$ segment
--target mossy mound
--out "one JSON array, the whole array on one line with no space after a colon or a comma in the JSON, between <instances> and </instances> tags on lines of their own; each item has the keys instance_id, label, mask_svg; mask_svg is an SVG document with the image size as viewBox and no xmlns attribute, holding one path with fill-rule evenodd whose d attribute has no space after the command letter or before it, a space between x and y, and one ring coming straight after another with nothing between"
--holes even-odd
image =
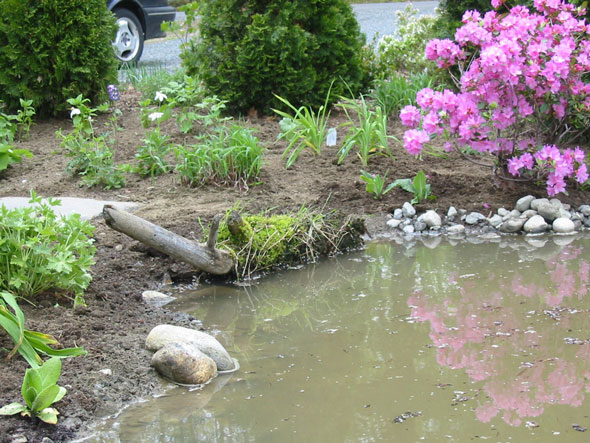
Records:
<instances>
[{"instance_id":1,"label":"mossy mound","mask_svg":"<svg viewBox=\"0 0 590 443\"><path fill-rule=\"evenodd\" d=\"M362 244L361 235L364 229L363 221L340 217L333 214L323 215L303 209L292 215L275 215L271 216L259 215L241 216L233 210L227 217L226 222L219 228L218 247L230 251L236 262L236 273L239 278L249 277L256 273L283 266L313 261L323 255L328 255L358 247Z\"/></svg>"}]
</instances>

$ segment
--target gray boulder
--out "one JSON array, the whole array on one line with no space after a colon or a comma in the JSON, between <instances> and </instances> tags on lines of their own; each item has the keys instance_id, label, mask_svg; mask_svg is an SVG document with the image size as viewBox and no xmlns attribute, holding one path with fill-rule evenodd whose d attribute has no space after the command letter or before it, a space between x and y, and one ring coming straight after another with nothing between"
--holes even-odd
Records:
<instances>
[{"instance_id":1,"label":"gray boulder","mask_svg":"<svg viewBox=\"0 0 590 443\"><path fill-rule=\"evenodd\" d=\"M534 215L526 221L523 227L523 230L528 233L539 233L544 232L550 229L552 227L546 223L545 219L540 215Z\"/></svg>"},{"instance_id":2,"label":"gray boulder","mask_svg":"<svg viewBox=\"0 0 590 443\"><path fill-rule=\"evenodd\" d=\"M489 224L495 228L496 228L501 224L503 220L501 216L499 214L495 214L490 218L488 220Z\"/></svg>"},{"instance_id":3,"label":"gray boulder","mask_svg":"<svg viewBox=\"0 0 590 443\"><path fill-rule=\"evenodd\" d=\"M169 379L178 383L194 385L208 382L216 373L216 364L212 359L200 351L194 344L178 342L179 343L169 343L164 346L155 353L152 358L151 364L160 374Z\"/></svg>"},{"instance_id":4,"label":"gray boulder","mask_svg":"<svg viewBox=\"0 0 590 443\"><path fill-rule=\"evenodd\" d=\"M447 213L447 217L450 219L454 219L454 217L456 217L458 213L456 208L454 206L450 206Z\"/></svg>"},{"instance_id":5,"label":"gray boulder","mask_svg":"<svg viewBox=\"0 0 590 443\"><path fill-rule=\"evenodd\" d=\"M405 217L412 217L416 214L416 210L415 209L409 202L405 202L402 207L402 212Z\"/></svg>"},{"instance_id":6,"label":"gray boulder","mask_svg":"<svg viewBox=\"0 0 590 443\"><path fill-rule=\"evenodd\" d=\"M467 215L465 219L465 223L472 225L477 224L479 221L488 219L484 216L484 215L478 212L471 212L471 213Z\"/></svg>"},{"instance_id":7,"label":"gray boulder","mask_svg":"<svg viewBox=\"0 0 590 443\"><path fill-rule=\"evenodd\" d=\"M578 209L579 213L580 211L584 216L589 217L590 215L590 205L581 205Z\"/></svg>"},{"instance_id":8,"label":"gray boulder","mask_svg":"<svg viewBox=\"0 0 590 443\"><path fill-rule=\"evenodd\" d=\"M549 200L545 198L542 198L538 199L534 199L530 204L530 209L532 209L536 211L538 211L538 206L542 203L549 203Z\"/></svg>"},{"instance_id":9,"label":"gray boulder","mask_svg":"<svg viewBox=\"0 0 590 443\"><path fill-rule=\"evenodd\" d=\"M519 232L522 228L525 222L525 220L521 218L510 218L504 222L499 226L499 230L504 233L514 233Z\"/></svg>"},{"instance_id":10,"label":"gray boulder","mask_svg":"<svg viewBox=\"0 0 590 443\"><path fill-rule=\"evenodd\" d=\"M152 351L157 351L169 343L187 343L192 344L198 348L204 354L213 359L217 366L217 370L222 371L233 370L235 366L234 362L225 349L215 338L203 332L178 326L168 325L158 325L151 330L146 339L146 347Z\"/></svg>"},{"instance_id":11,"label":"gray boulder","mask_svg":"<svg viewBox=\"0 0 590 443\"><path fill-rule=\"evenodd\" d=\"M403 214L402 209L398 208L396 210L395 208L393 215L394 219L399 220L400 220L403 218Z\"/></svg>"},{"instance_id":12,"label":"gray boulder","mask_svg":"<svg viewBox=\"0 0 590 443\"><path fill-rule=\"evenodd\" d=\"M387 226L393 229L395 229L401 224L401 220L399 219L394 218L392 219L391 219L386 222Z\"/></svg>"},{"instance_id":13,"label":"gray boulder","mask_svg":"<svg viewBox=\"0 0 590 443\"><path fill-rule=\"evenodd\" d=\"M542 216L546 221L550 223L554 221L555 219L559 217L560 212L558 207L554 205L547 201L548 202L542 202L537 206L537 210L538 214Z\"/></svg>"},{"instance_id":14,"label":"gray boulder","mask_svg":"<svg viewBox=\"0 0 590 443\"><path fill-rule=\"evenodd\" d=\"M440 216L433 210L428 210L420 217L422 222L423 222L430 228L435 227L439 227L442 225L442 221Z\"/></svg>"},{"instance_id":15,"label":"gray boulder","mask_svg":"<svg viewBox=\"0 0 590 443\"><path fill-rule=\"evenodd\" d=\"M447 233L450 235L456 235L463 234L465 231L465 226L461 224L458 224L451 226L447 229Z\"/></svg>"},{"instance_id":16,"label":"gray boulder","mask_svg":"<svg viewBox=\"0 0 590 443\"><path fill-rule=\"evenodd\" d=\"M565 234L573 233L575 230L575 226L574 222L567 218L559 217L561 218L556 218L553 222L552 227L554 232L558 233Z\"/></svg>"},{"instance_id":17,"label":"gray boulder","mask_svg":"<svg viewBox=\"0 0 590 443\"><path fill-rule=\"evenodd\" d=\"M530 205L533 200L535 200L535 197L531 195L526 195L528 196L523 197L517 201L515 208L517 210L522 213L523 212L530 209Z\"/></svg>"}]
</instances>

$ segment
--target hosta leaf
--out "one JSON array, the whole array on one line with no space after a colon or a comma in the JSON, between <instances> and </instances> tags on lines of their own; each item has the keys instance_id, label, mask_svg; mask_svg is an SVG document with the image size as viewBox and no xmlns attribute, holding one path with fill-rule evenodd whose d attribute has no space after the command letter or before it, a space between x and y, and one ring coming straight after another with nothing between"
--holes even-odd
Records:
<instances>
[{"instance_id":1,"label":"hosta leaf","mask_svg":"<svg viewBox=\"0 0 590 443\"><path fill-rule=\"evenodd\" d=\"M14 415L22 412L27 410L26 406L21 404L17 402L15 402L0 408L0 415Z\"/></svg>"}]
</instances>

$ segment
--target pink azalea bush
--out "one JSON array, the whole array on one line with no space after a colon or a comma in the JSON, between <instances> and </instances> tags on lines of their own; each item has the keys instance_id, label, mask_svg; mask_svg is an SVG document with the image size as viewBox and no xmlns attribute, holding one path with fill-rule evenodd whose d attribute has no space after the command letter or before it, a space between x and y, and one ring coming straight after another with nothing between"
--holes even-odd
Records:
<instances>
[{"instance_id":1,"label":"pink azalea bush","mask_svg":"<svg viewBox=\"0 0 590 443\"><path fill-rule=\"evenodd\" d=\"M479 152L494 155L493 172L508 179L507 172L517 179L546 179L548 194L552 196L565 191L567 178L571 178L584 185L589 177L585 153L579 148L560 149L558 145L567 137L573 138L587 128L573 129L572 116L586 118L590 116L590 83L584 81L583 75L590 72L590 26L577 17L585 12L562 0L534 0L535 12L521 6L514 7L504 17L493 10L482 16L476 11L467 11L463 17L464 25L457 29L454 40L431 40L426 47L426 57L436 62L440 68L455 68L460 74L457 84L459 91L423 89L417 95L417 106L407 106L400 111L401 123L410 128L404 134L404 146L410 154L419 155L427 143L436 136L445 137L445 150L463 150L467 147ZM493 7L498 8L504 0L492 0Z\"/></svg>"}]
</instances>

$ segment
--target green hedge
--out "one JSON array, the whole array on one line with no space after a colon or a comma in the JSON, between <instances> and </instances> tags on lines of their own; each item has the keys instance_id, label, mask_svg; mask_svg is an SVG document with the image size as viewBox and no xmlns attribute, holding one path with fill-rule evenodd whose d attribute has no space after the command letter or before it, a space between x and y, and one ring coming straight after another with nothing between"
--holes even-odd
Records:
<instances>
[{"instance_id":1,"label":"green hedge","mask_svg":"<svg viewBox=\"0 0 590 443\"><path fill-rule=\"evenodd\" d=\"M66 99L81 94L95 102L105 98L106 85L117 80L117 64L111 44L116 32L116 22L113 14L108 11L105 0L0 0L0 100L4 101L9 111L19 108L19 98L31 99L38 114L54 115L67 109Z\"/></svg>"}]
</instances>

